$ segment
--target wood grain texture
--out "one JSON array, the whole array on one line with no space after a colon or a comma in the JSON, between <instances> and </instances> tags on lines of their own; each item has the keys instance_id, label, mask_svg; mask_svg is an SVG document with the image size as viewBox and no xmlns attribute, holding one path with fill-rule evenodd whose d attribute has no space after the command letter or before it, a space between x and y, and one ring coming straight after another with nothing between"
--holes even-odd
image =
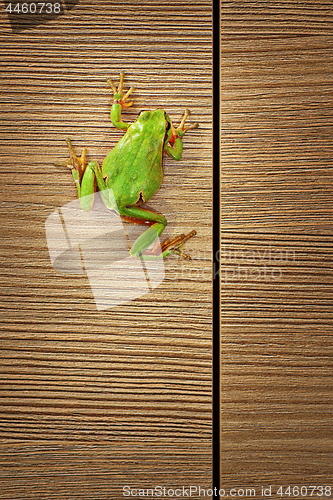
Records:
<instances>
[{"instance_id":1,"label":"wood grain texture","mask_svg":"<svg viewBox=\"0 0 333 500\"><path fill-rule=\"evenodd\" d=\"M260 492L260 485L330 485L333 475L332 406L332 272L333 217L332 146L333 97L332 90L333 36L331 3L322 1L306 2L223 2L222 45L223 124L222 147L223 265L222 350L222 477L224 486L253 486Z\"/></svg>"},{"instance_id":2,"label":"wood grain texture","mask_svg":"<svg viewBox=\"0 0 333 500\"><path fill-rule=\"evenodd\" d=\"M0 498L5 500L48 499L121 499L123 485L148 488L159 484L166 487L194 484L211 485L211 90L211 5L208 1L186 2L169 8L169 2L153 1L146 3L124 0L121 5L106 1L82 2L71 11L45 24L13 35L2 5L0 54L2 65L1 176L2 184L2 299L0 436L2 480ZM165 263L165 279L154 291L111 310L97 311L86 276L60 275L50 264L45 235L45 220L54 210L77 198L70 171L53 166L68 157L65 140L69 135L78 151L86 145L90 158L100 161L123 134L110 125L109 114L112 98L106 79L111 77L116 80L120 70L125 70L128 85L135 85L135 106L126 113L128 121L134 120L140 110L161 107L177 122L186 106L192 110L191 120L200 122L201 127L185 136L183 158L179 163L166 158L164 184L148 205L168 218L167 237L196 228L198 234L185 247L192 256L191 262L170 257Z\"/></svg>"}]
</instances>

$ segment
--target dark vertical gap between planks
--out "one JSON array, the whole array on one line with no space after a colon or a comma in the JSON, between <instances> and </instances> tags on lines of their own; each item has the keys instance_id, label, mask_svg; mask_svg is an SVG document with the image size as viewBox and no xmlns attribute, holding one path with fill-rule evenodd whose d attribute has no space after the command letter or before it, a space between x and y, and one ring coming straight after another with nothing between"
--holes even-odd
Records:
<instances>
[{"instance_id":1,"label":"dark vertical gap between planks","mask_svg":"<svg viewBox=\"0 0 333 500\"><path fill-rule=\"evenodd\" d=\"M221 464L220 447L221 436L220 429L220 366L221 362L220 357L220 282L219 266L220 246L220 38L220 2L213 3L213 74L214 78L213 85L213 205L214 209L213 214L213 339L212 358L213 400L212 404L213 440L212 446L213 456L213 472L212 474L214 493L215 498L220 498L219 492L220 486L220 462Z\"/></svg>"}]
</instances>

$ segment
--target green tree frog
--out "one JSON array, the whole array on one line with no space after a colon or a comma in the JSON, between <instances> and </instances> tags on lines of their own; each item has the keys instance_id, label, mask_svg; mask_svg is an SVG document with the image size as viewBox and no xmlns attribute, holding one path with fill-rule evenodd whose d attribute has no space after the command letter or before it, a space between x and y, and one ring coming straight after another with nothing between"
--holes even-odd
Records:
<instances>
[{"instance_id":1,"label":"green tree frog","mask_svg":"<svg viewBox=\"0 0 333 500\"><path fill-rule=\"evenodd\" d=\"M186 131L197 127L198 123L184 126L190 111L186 110L178 127L174 127L169 117L164 110L142 111L135 122L131 124L123 122L121 114L123 109L130 107L133 103L126 100L135 88L131 87L125 94L123 90L124 72L121 72L118 89L111 80L107 80L114 93L114 102L112 106L110 116L112 124L116 127L127 131L113 149L106 156L101 166L95 161L90 161L87 165L85 148L80 157L77 157L69 139L67 140L70 156L67 165L71 168L81 205L84 210L89 210L94 202L92 195L97 187L107 208L115 211L126 221L144 224L150 226L135 240L129 252L132 256L150 260L158 258L163 258L172 253L178 254L186 258L191 258L182 251L183 244L197 232L193 230L188 235L182 234L172 239L167 238L161 245L157 244L159 237L167 225L167 221L164 216L140 206L151 198L161 186L163 176L162 161L164 151L177 161L182 157L182 139Z\"/></svg>"}]
</instances>

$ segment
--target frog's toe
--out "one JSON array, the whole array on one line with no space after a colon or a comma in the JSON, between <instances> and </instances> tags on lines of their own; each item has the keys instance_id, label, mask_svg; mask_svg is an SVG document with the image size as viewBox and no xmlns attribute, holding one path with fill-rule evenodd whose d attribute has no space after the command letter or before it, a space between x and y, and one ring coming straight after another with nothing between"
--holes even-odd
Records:
<instances>
[{"instance_id":1,"label":"frog's toe","mask_svg":"<svg viewBox=\"0 0 333 500\"><path fill-rule=\"evenodd\" d=\"M185 234L181 234L171 240L168 238L162 243L161 248L162 253L165 251L169 250L170 252L175 253L179 255L185 259L189 260L191 259L190 255L187 254L182 251L182 247L185 242L197 234L196 230L192 230L191 232L186 235Z\"/></svg>"}]
</instances>

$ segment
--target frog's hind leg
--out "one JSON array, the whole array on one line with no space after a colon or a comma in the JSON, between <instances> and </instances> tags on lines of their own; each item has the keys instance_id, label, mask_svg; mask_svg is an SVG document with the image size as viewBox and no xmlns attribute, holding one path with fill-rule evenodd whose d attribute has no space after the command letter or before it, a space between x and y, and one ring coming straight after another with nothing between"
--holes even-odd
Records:
<instances>
[{"instance_id":1,"label":"frog's hind leg","mask_svg":"<svg viewBox=\"0 0 333 500\"><path fill-rule=\"evenodd\" d=\"M150 210L137 206L131 206L127 207L117 208L122 219L140 224L146 224L150 226L138 237L132 246L130 252L131 255L137 257L141 256L142 252L155 243L167 225L167 221L165 217Z\"/></svg>"},{"instance_id":2,"label":"frog's hind leg","mask_svg":"<svg viewBox=\"0 0 333 500\"><path fill-rule=\"evenodd\" d=\"M189 260L190 256L182 252L182 246L187 240L196 234L196 231L191 231L188 235L182 234L171 240L168 237L160 246L158 243L158 239L164 230L167 224L167 220L164 216L138 206L134 206L130 207L125 207L119 210L121 217L127 220L138 223L150 225L136 240L132 246L130 252L132 256L141 258L145 260L152 260L165 257L171 253L175 253ZM148 248L153 244L153 249L148 251Z\"/></svg>"}]
</instances>

